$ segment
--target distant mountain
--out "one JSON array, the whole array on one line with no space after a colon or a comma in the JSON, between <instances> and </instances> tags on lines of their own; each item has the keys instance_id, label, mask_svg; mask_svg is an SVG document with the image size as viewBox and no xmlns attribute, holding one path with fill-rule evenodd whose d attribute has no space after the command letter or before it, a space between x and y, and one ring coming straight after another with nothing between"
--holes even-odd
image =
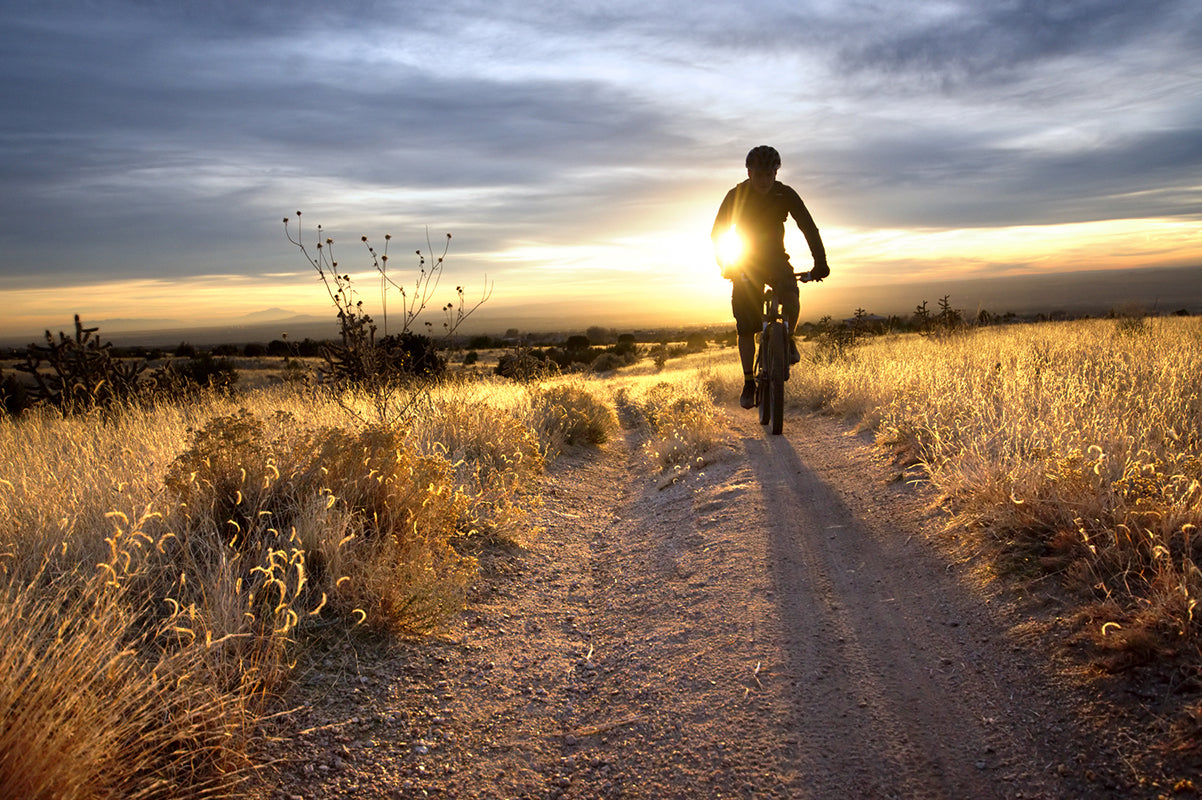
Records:
<instances>
[{"instance_id":1,"label":"distant mountain","mask_svg":"<svg viewBox=\"0 0 1202 800\"><path fill-rule=\"evenodd\" d=\"M242 319L251 324L294 318L298 316L297 312L275 307L264 310L253 312L243 315Z\"/></svg>"}]
</instances>

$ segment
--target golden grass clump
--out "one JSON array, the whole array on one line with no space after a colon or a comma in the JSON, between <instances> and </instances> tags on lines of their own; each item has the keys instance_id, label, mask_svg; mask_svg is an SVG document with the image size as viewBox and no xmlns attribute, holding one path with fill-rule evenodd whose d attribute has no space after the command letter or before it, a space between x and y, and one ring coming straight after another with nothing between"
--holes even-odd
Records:
<instances>
[{"instance_id":1,"label":"golden grass clump","mask_svg":"<svg viewBox=\"0 0 1202 800\"><path fill-rule=\"evenodd\" d=\"M93 571L53 576L43 572L26 584L9 583L0 590L0 711L6 723L0 731L0 781L6 796L40 800L228 797L255 772L248 754L256 720L264 708L265 684L256 660L243 656L234 670L226 650L238 637L213 639L191 627L193 613L176 602L151 598L140 591L149 573L163 569L161 545L140 531L127 535L114 532L111 557Z\"/></svg>"},{"instance_id":2,"label":"golden grass clump","mask_svg":"<svg viewBox=\"0 0 1202 800\"><path fill-rule=\"evenodd\" d=\"M702 466L707 464L714 448L728 439L726 422L713 402L718 380L709 366L663 372L651 380L627 380L615 389L616 402L624 417L633 426L645 428L650 436L641 447L651 462L661 470Z\"/></svg>"},{"instance_id":3,"label":"golden grass clump","mask_svg":"<svg viewBox=\"0 0 1202 800\"><path fill-rule=\"evenodd\" d=\"M433 395L439 412L413 420L407 440L420 452L444 457L453 465L456 483L467 498L466 517L459 523L467 535L507 543L519 543L527 531L528 507L536 501L531 490L535 479L544 466L544 448L536 422L526 417L528 387L484 379L471 383L447 384Z\"/></svg>"},{"instance_id":4,"label":"golden grass clump","mask_svg":"<svg viewBox=\"0 0 1202 800\"><path fill-rule=\"evenodd\" d=\"M592 391L581 381L546 383L530 388L530 417L534 430L538 431L544 452L551 454L559 453L567 447L598 445L607 441L618 428L618 420L612 405Z\"/></svg>"},{"instance_id":5,"label":"golden grass clump","mask_svg":"<svg viewBox=\"0 0 1202 800\"><path fill-rule=\"evenodd\" d=\"M422 632L437 626L457 607L476 566L472 559L458 554L451 545L467 512L468 496L455 485L453 465L443 456L419 453L407 442L404 428L370 424L353 431L338 427L306 428L289 414L278 412L268 422L243 409L234 414L215 418L195 435L193 445L170 465L164 482L180 503L181 527L196 537L222 539L235 554L250 549L284 553L301 552L309 594L322 596L329 612L356 615L373 626L404 632Z\"/></svg>"}]
</instances>

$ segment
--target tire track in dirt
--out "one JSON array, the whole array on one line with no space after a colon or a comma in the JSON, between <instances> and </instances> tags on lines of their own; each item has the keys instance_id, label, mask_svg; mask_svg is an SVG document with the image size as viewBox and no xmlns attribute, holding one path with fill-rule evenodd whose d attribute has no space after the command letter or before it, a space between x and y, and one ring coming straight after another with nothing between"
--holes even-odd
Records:
<instances>
[{"instance_id":1,"label":"tire track in dirt","mask_svg":"<svg viewBox=\"0 0 1202 800\"><path fill-rule=\"evenodd\" d=\"M859 509L849 508L843 497L800 457L793 443L815 435L809 420L795 419L787 437L770 437L742 426L743 445L761 488L765 520L792 679L790 698L796 731L800 797L944 797L1065 796L1048 776L1031 774L1032 741L1007 726L1012 703L990 669L996 665L983 647L999 635L980 619L980 598L970 598L912 538L921 532L899 519L884 530L874 530ZM838 452L832 447L821 456L829 462ZM860 473L860 480L880 479Z\"/></svg>"}]
</instances>

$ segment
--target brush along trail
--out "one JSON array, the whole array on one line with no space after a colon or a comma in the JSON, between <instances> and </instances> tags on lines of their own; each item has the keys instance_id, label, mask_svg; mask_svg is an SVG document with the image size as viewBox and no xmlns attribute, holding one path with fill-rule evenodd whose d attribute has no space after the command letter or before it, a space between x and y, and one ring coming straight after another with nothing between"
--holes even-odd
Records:
<instances>
[{"instance_id":1,"label":"brush along trail","mask_svg":"<svg viewBox=\"0 0 1202 800\"><path fill-rule=\"evenodd\" d=\"M568 453L547 467L539 535L524 549L490 557L467 610L443 636L410 645L346 642L302 668L274 756L280 759L272 797L303 798L1076 798L1155 797L1171 793L1172 781L1153 777L1109 705L1102 707L1097 686L1074 680L1050 657L1051 623L1039 621L1040 600L979 585L971 562L953 557L920 490L899 478L899 467L833 420L791 413L782 436L768 436L751 413L731 406L729 442L691 469L665 475L648 466L634 433L624 431L598 451Z\"/></svg>"}]
</instances>

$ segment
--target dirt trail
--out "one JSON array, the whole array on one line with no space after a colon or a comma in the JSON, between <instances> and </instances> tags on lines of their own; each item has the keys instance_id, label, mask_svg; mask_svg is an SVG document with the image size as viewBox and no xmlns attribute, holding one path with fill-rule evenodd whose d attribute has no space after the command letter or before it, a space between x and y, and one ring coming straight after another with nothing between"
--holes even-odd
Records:
<instances>
[{"instance_id":1,"label":"dirt trail","mask_svg":"<svg viewBox=\"0 0 1202 800\"><path fill-rule=\"evenodd\" d=\"M282 796L310 798L997 798L1156 797L1085 723L1088 696L1047 674L1012 607L972 590L964 566L953 566L927 535L931 522L920 498L874 450L831 420L790 414L783 437L768 437L750 413L731 407L732 443L707 466L671 480L650 475L632 438L556 461L545 480L544 534L526 551L497 559L470 610L445 638L416 647L337 647L311 666L297 685L299 735L280 744Z\"/></svg>"}]
</instances>

